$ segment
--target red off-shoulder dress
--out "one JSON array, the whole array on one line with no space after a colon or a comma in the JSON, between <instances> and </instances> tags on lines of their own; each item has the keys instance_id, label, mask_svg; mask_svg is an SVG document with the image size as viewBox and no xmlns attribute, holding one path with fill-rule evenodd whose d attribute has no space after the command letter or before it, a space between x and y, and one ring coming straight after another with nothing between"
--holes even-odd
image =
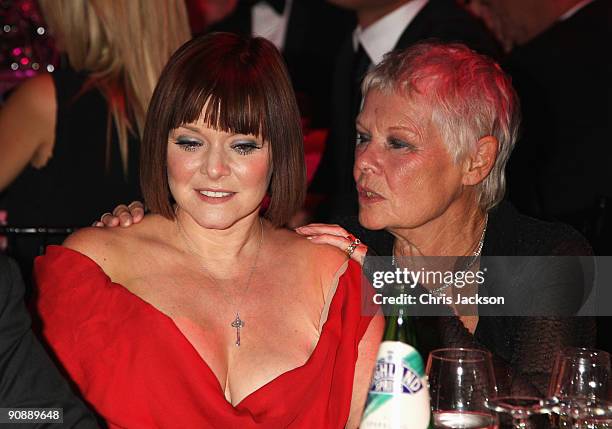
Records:
<instances>
[{"instance_id":1,"label":"red off-shoulder dress","mask_svg":"<svg viewBox=\"0 0 612 429\"><path fill-rule=\"evenodd\" d=\"M54 353L84 397L107 422L110 428L241 428L343 428L348 418L358 345L372 319L361 312L361 271L359 265L351 261L345 273L341 276L317 345L305 364L282 374L245 398L234 407L228 402L214 373L170 318L122 286L113 282L93 260L78 252L59 246L50 246L45 256L37 258L35 270L39 291L38 307L43 324L43 334Z\"/></svg>"}]
</instances>

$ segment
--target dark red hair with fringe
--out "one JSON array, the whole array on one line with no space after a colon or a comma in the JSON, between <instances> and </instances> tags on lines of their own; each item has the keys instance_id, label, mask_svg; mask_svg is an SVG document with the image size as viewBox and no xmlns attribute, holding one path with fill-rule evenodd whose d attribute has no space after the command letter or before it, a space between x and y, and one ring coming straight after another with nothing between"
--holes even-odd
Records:
<instances>
[{"instance_id":1,"label":"dark red hair with fringe","mask_svg":"<svg viewBox=\"0 0 612 429\"><path fill-rule=\"evenodd\" d=\"M276 226L284 225L302 205L306 186L303 141L299 111L293 90L281 55L270 42L262 38L249 38L227 33L214 33L192 39L175 52L162 72L152 97L146 119L141 152L141 185L146 205L154 212L170 219L174 217L173 200L169 190L167 176L167 145L169 134L173 129L201 118L209 125L222 131L259 136L270 143L272 159L272 173L270 187L270 203L265 216Z\"/></svg>"}]
</instances>

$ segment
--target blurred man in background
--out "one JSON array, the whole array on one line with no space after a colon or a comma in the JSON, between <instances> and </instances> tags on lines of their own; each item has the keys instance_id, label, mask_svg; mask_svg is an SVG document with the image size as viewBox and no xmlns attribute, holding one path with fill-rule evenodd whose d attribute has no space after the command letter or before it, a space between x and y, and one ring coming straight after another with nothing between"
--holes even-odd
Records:
<instances>
[{"instance_id":1,"label":"blurred man in background","mask_svg":"<svg viewBox=\"0 0 612 429\"><path fill-rule=\"evenodd\" d=\"M231 0L237 4L232 12L222 19L209 27L206 31L224 31L251 36L261 36L271 41L281 52L286 62L305 125L314 128L325 128L329 126L330 116L330 95L334 60L337 54L344 35L354 27L355 19L352 12L338 8L324 0L238 0Z\"/></svg>"},{"instance_id":2,"label":"blurred man in background","mask_svg":"<svg viewBox=\"0 0 612 429\"><path fill-rule=\"evenodd\" d=\"M562 221L571 224L588 238L597 255L612 255L612 146L610 125L612 121L612 2L605 0L472 0L471 5L489 24L509 51L507 66L521 99L523 114L523 133L510 160L508 174L510 200L523 212L539 218ZM598 318L598 347L612 351L612 339L606 332L611 320L607 318Z\"/></svg>"},{"instance_id":3,"label":"blurred man in background","mask_svg":"<svg viewBox=\"0 0 612 429\"><path fill-rule=\"evenodd\" d=\"M610 164L612 157L611 131L612 61L612 1L601 0L473 0L477 12L481 13L510 51L507 64L522 102L524 118L523 135L517 146L509 166L509 199L522 211L535 217L566 222L571 224L589 239L597 254L606 255L612 253L612 171ZM534 169L535 164L543 167Z\"/></svg>"}]
</instances>

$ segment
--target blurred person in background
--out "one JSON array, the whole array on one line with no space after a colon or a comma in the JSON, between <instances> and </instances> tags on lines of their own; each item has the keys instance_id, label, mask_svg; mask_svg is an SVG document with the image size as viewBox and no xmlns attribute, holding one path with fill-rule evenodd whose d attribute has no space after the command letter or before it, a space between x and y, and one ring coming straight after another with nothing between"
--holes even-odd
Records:
<instances>
[{"instance_id":1,"label":"blurred person in background","mask_svg":"<svg viewBox=\"0 0 612 429\"><path fill-rule=\"evenodd\" d=\"M149 101L161 70L173 51L191 36L183 0L89 1L55 0L40 0L40 6L59 48L66 55L68 66L51 74L43 73L27 81L17 88L0 111L0 207L8 212L8 225L15 227L75 227L88 225L101 209L139 197L138 176L139 142ZM9 243L10 252L19 262L26 279L30 278L32 260L44 244L62 241L65 236L38 236L33 237L19 236Z\"/></svg>"},{"instance_id":2,"label":"blurred person in background","mask_svg":"<svg viewBox=\"0 0 612 429\"><path fill-rule=\"evenodd\" d=\"M612 170L608 167L612 156L612 147L609 143L612 120L612 2L604 0L542 0L535 2L524 0L472 0L476 12L484 16L509 52L506 64L521 99L524 119L522 134L509 165L509 199L522 211L535 217L566 222L572 225L588 238L597 254L612 255Z\"/></svg>"},{"instance_id":3,"label":"blurred person in background","mask_svg":"<svg viewBox=\"0 0 612 429\"><path fill-rule=\"evenodd\" d=\"M612 4L609 0L471 0L471 6L484 17L509 52L506 67L520 96L524 117L522 133L508 167L509 198L521 211L534 217L568 223L585 235L597 255L612 255L612 146L610 142L612 117ZM611 322L610 318L600 318L597 346L612 352L612 336L604 334Z\"/></svg>"},{"instance_id":4,"label":"blurred person in background","mask_svg":"<svg viewBox=\"0 0 612 429\"><path fill-rule=\"evenodd\" d=\"M209 27L207 31L223 31L249 36L259 36L270 40L281 52L286 63L298 101L305 128L326 128L330 126L330 113L333 67L344 37L355 25L354 14L350 11L342 9L325 0L238 0L235 8L232 13Z\"/></svg>"}]
</instances>

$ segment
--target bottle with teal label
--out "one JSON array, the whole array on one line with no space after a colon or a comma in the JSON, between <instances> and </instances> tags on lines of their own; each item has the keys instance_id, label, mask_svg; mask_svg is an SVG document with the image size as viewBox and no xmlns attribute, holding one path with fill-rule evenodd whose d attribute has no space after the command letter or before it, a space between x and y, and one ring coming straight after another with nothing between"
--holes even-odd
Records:
<instances>
[{"instance_id":1,"label":"bottle with teal label","mask_svg":"<svg viewBox=\"0 0 612 429\"><path fill-rule=\"evenodd\" d=\"M361 422L360 429L423 429L432 428L429 391L424 369L423 360L416 348L416 333L412 317L407 316L405 308L396 309L397 315L386 317L386 327L384 336L378 352L375 370Z\"/></svg>"}]
</instances>

